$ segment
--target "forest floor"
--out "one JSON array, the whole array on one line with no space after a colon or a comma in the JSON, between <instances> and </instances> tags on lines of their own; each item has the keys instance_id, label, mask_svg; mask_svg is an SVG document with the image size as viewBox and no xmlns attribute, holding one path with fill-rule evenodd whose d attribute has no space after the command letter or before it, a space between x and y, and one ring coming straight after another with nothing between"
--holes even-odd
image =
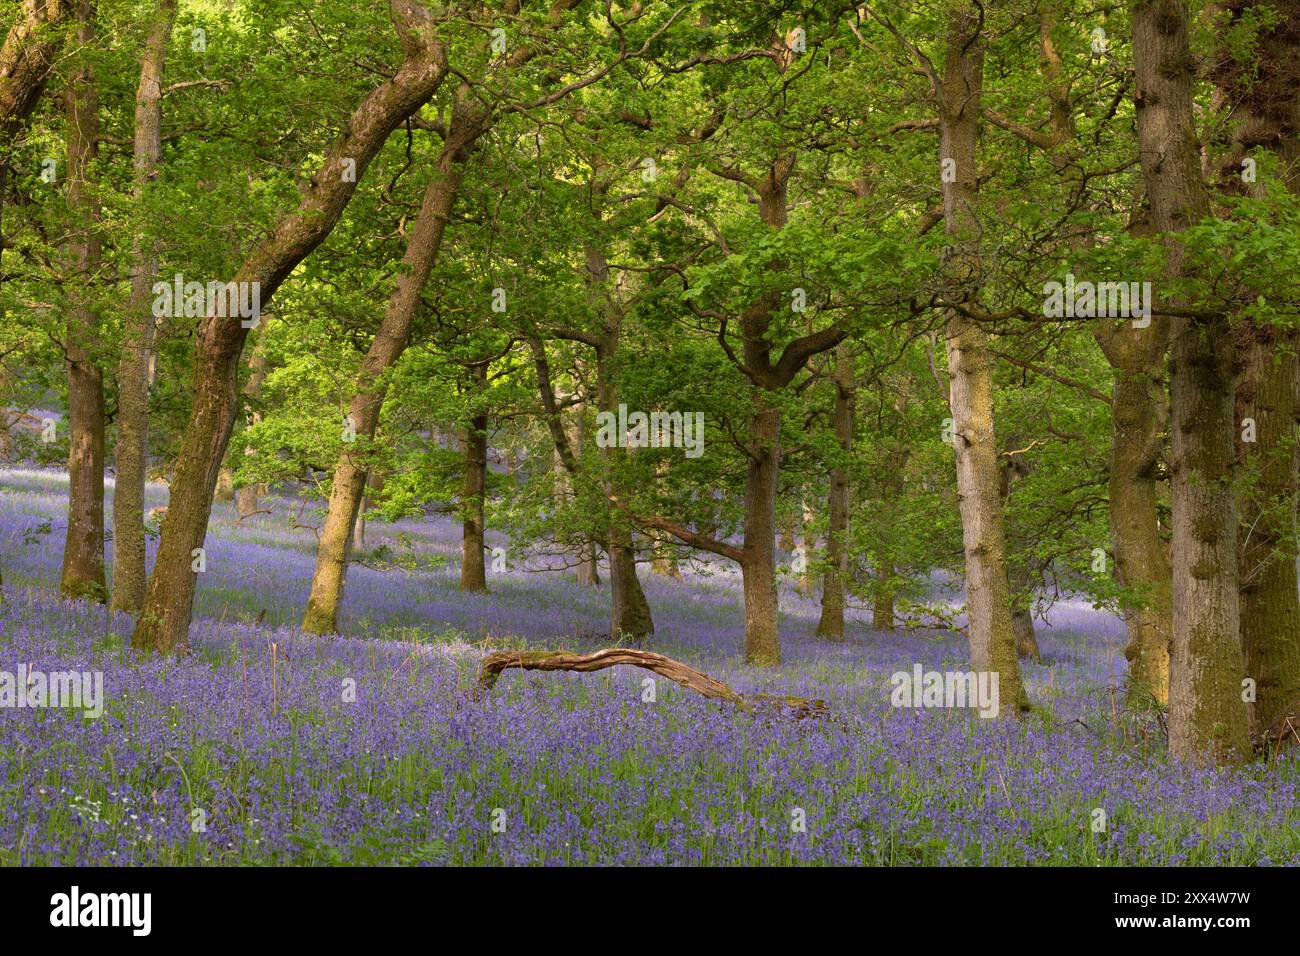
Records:
<instances>
[{"instance_id":1,"label":"forest floor","mask_svg":"<svg viewBox=\"0 0 1300 956\"><path fill-rule=\"evenodd\" d=\"M208 538L188 656L178 659L138 657L129 647L131 618L57 596L67 482L63 473L0 469L0 540L5 602L0 608L0 677L22 670L103 672L104 714L90 719L77 710L0 707L0 863L909 864L1300 864L1300 756L1236 770L1194 771L1169 765L1158 718L1123 710L1122 624L1082 602L1059 601L1038 628L1044 663L1022 665L1035 711L1021 720L982 720L970 710L894 708L889 677L896 671L969 669L964 640L953 633L872 631L867 614L851 617L845 643L815 638L816 603L787 589L782 596L783 666L764 670L743 667L739 588L732 574L642 575L657 627L648 648L678 657L740 690L826 699L832 716L801 720L749 714L659 679L648 701L644 671L621 667L590 675L507 672L484 700L470 694L478 661L487 650L522 647L591 651L606 644L608 589L580 586L569 571L516 569L489 574L489 594L458 592L459 528L448 518L368 525L366 547L350 570L340 638L305 637L297 628L315 560L314 511L283 499L267 499L272 512L238 523L231 504L217 504ZM165 489L154 487L150 504L164 504Z\"/></svg>"}]
</instances>

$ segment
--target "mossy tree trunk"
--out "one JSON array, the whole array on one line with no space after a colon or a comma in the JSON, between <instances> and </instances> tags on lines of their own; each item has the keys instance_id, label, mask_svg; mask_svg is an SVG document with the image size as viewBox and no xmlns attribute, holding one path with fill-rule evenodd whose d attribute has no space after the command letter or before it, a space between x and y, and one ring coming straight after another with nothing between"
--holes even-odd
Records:
<instances>
[{"instance_id":1,"label":"mossy tree trunk","mask_svg":"<svg viewBox=\"0 0 1300 956\"><path fill-rule=\"evenodd\" d=\"M1239 761L1250 754L1246 706L1241 697L1244 667L1240 641L1237 548L1238 521L1232 479L1234 456L1233 340L1227 315L1171 318L1171 395L1173 546L1173 634L1170 665L1169 746L1172 757L1193 764ZM1206 218L1211 211L1202 174L1193 110L1194 62L1188 40L1189 12L1182 0L1135 0L1132 7L1138 140L1152 228L1163 235L1181 232ZM1168 243L1167 277L1181 277L1185 268L1178 244Z\"/></svg>"}]
</instances>

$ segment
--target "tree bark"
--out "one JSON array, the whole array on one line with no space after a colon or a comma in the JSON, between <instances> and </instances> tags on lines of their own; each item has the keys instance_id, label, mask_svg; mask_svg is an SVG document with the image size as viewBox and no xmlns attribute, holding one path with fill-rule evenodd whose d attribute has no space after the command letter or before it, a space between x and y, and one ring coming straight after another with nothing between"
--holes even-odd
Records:
<instances>
[{"instance_id":1,"label":"tree bark","mask_svg":"<svg viewBox=\"0 0 1300 956\"><path fill-rule=\"evenodd\" d=\"M209 315L200 322L196 337L196 374L193 409L179 451L169 508L154 569L133 638L134 646L166 651L186 645L196 582L191 566L193 551L203 545L217 472L231 433L238 406L235 374L248 330L240 320ZM320 244L333 228L366 169L394 129L423 106L436 91L448 69L445 51L435 38L433 17L415 0L389 0L394 23L403 45L404 62L394 75L370 92L352 115L343 134L306 187L299 207L280 221L268 238L258 244L233 277L234 282L259 283L264 307L295 267ZM343 175L354 168L357 175Z\"/></svg>"},{"instance_id":2,"label":"tree bark","mask_svg":"<svg viewBox=\"0 0 1300 956\"><path fill-rule=\"evenodd\" d=\"M1133 593L1122 603L1127 635L1125 654L1129 663L1128 696L1131 702L1153 700L1163 706L1168 698L1169 646L1172 629L1172 580L1167 548L1160 534L1158 511L1162 433L1167 421L1166 402L1159 381L1168 344L1168 318L1151 315L1148 329L1135 329L1126 321L1099 324L1093 335L1115 374L1112 398L1112 446L1109 476L1110 524L1118 582ZM1082 150L1073 113L1070 84L1050 34L1062 17L1056 5L1043 7L1040 12L1040 59L1050 102L1050 136L1029 135L1031 143L1047 151L1047 157L1063 180L1063 198L1073 204L1081 188L1078 158ZM1137 213L1129 230L1135 234L1149 234L1151 225L1143 213ZM1070 241L1081 246L1084 239Z\"/></svg>"},{"instance_id":3,"label":"tree bark","mask_svg":"<svg viewBox=\"0 0 1300 956\"><path fill-rule=\"evenodd\" d=\"M821 607L817 634L831 640L844 640L844 591L848 568L848 551L845 538L847 532L850 503L850 461L855 408L855 387L852 350L845 342L836 348L835 359L833 424L840 457L831 469L828 502L827 566L823 576Z\"/></svg>"},{"instance_id":4,"label":"tree bark","mask_svg":"<svg viewBox=\"0 0 1300 956\"><path fill-rule=\"evenodd\" d=\"M352 531L364 492L369 467L368 458L386 394L384 375L406 348L423 288L439 253L447 223L458 194L469 152L484 128L486 116L463 95L459 95L449 131L440 154L435 175L426 188L420 210L410 234L403 261L379 327L363 361L348 414L356 436L357 448L344 450L335 469L327 515L321 531L315 570L303 624L304 631L320 634L336 633L338 612L343 597Z\"/></svg>"},{"instance_id":5,"label":"tree bark","mask_svg":"<svg viewBox=\"0 0 1300 956\"><path fill-rule=\"evenodd\" d=\"M578 546L578 561L575 571L575 580L584 586L596 587L600 586L599 564L599 545L593 538L582 538ZM586 402L578 402L564 427L576 461L581 462L585 454ZM554 465L557 475L557 485L563 497L568 498L575 495L573 477L565 468L563 457L557 449L554 458Z\"/></svg>"},{"instance_id":6,"label":"tree bark","mask_svg":"<svg viewBox=\"0 0 1300 956\"><path fill-rule=\"evenodd\" d=\"M1162 440L1168 417L1158 370L1167 349L1169 326L1167 317L1154 316L1148 329L1133 328L1128 322L1096 331L1095 337L1114 372L1111 407L1113 433L1108 483L1111 531L1118 582L1134 594L1122 604L1127 636L1125 655L1129 665L1128 696L1132 702L1151 701L1166 707L1168 700L1172 627L1172 575L1168 546L1160 535L1158 510Z\"/></svg>"},{"instance_id":7,"label":"tree bark","mask_svg":"<svg viewBox=\"0 0 1300 956\"><path fill-rule=\"evenodd\" d=\"M670 536L660 533L653 533L651 537L653 541L656 554L652 562L652 571L662 576L674 579L681 579L681 572L672 541Z\"/></svg>"},{"instance_id":8,"label":"tree bark","mask_svg":"<svg viewBox=\"0 0 1300 956\"><path fill-rule=\"evenodd\" d=\"M1028 564L1018 561L1009 575L1009 582L1013 593L1012 616L1012 626L1018 657L1041 663L1041 652L1037 643L1032 614L1033 608L1033 583Z\"/></svg>"},{"instance_id":9,"label":"tree bark","mask_svg":"<svg viewBox=\"0 0 1300 956\"><path fill-rule=\"evenodd\" d=\"M781 452L780 437L780 413L763 389L756 387L751 390L750 442L745 494L744 555L741 565L743 584L745 631L745 662L754 666L776 666L781 660L778 625L779 609L775 568L776 562L776 500Z\"/></svg>"},{"instance_id":10,"label":"tree bark","mask_svg":"<svg viewBox=\"0 0 1300 956\"><path fill-rule=\"evenodd\" d=\"M268 372L268 366L263 344L265 329L260 334L249 358L249 376L242 390L243 397L247 400L257 398ZM267 493L267 485L257 482L250 482L239 487L235 493L237 514L241 520L250 517L259 510L259 498ZM247 425L254 426L261 421L262 415L260 411L253 409L247 412ZM245 458L253 451L245 446Z\"/></svg>"},{"instance_id":11,"label":"tree bark","mask_svg":"<svg viewBox=\"0 0 1300 956\"><path fill-rule=\"evenodd\" d=\"M219 470L217 483L214 493L214 502L231 502L235 500L234 479L233 468L228 464L223 464Z\"/></svg>"},{"instance_id":12,"label":"tree bark","mask_svg":"<svg viewBox=\"0 0 1300 956\"><path fill-rule=\"evenodd\" d=\"M626 638L637 644L654 632L652 614L638 576L632 526L626 515L609 507L607 542L611 591L610 634L613 639ZM610 288L609 268L604 253L591 242L584 249L586 277L590 294L603 321L597 349L597 403L600 411L617 415L620 398L617 378L623 319L623 309ZM605 491L607 495L621 496L625 491L615 456L630 454L629 450L606 447L599 449L605 472Z\"/></svg>"},{"instance_id":13,"label":"tree bark","mask_svg":"<svg viewBox=\"0 0 1300 956\"><path fill-rule=\"evenodd\" d=\"M600 584L598 561L598 547L595 542L588 541L580 546L579 562L575 571L576 583L597 588Z\"/></svg>"},{"instance_id":14,"label":"tree bark","mask_svg":"<svg viewBox=\"0 0 1300 956\"><path fill-rule=\"evenodd\" d=\"M608 648L584 655L560 651L502 651L487 655L481 660L476 687L477 696L481 698L494 687L501 673L508 669L550 671L592 672L618 666L636 666L660 675L707 698L716 699L737 705L746 710L790 710L795 717L824 716L829 713L826 703L820 699L763 695L741 695L725 684L674 659L653 652L624 648Z\"/></svg>"},{"instance_id":15,"label":"tree bark","mask_svg":"<svg viewBox=\"0 0 1300 956\"><path fill-rule=\"evenodd\" d=\"M1024 532L1008 517L1005 527L1009 550L1008 563L1008 580L1011 605L1011 621L1018 657L1036 662L1041 661L1041 653L1037 644L1032 615L1034 600L1034 576L1031 565L1032 560ZM1025 454L1003 452L1001 456L1001 496L1005 515L1010 510L1011 496L1017 482L1030 473L1032 466ZM1017 436L1013 435L1006 440L1014 447L1018 444Z\"/></svg>"},{"instance_id":16,"label":"tree bark","mask_svg":"<svg viewBox=\"0 0 1300 956\"><path fill-rule=\"evenodd\" d=\"M462 528L462 558L460 590L470 592L483 592L487 591L485 559L485 503L488 444L488 417L485 411L473 417L463 436L462 449L464 460L464 472L461 498ZM484 363L473 367L478 391L486 387L488 366Z\"/></svg>"},{"instance_id":17,"label":"tree bark","mask_svg":"<svg viewBox=\"0 0 1300 956\"><path fill-rule=\"evenodd\" d=\"M3 228L3 210L10 163L10 152L19 134L25 126L45 86L62 44L59 26L72 15L72 0L23 0L20 13L0 46L0 267L3 266L4 237Z\"/></svg>"},{"instance_id":18,"label":"tree bark","mask_svg":"<svg viewBox=\"0 0 1300 956\"><path fill-rule=\"evenodd\" d=\"M954 424L958 499L962 522L966 567L966 598L972 666L979 671L997 671L1004 704L1001 713L1017 714L1028 704L1020 678L1012 620L997 445L994 424L993 362L986 331L955 309L945 319L950 380L950 406ZM978 296L979 255L977 247L979 228L973 211L977 195L977 140L983 77L984 39L978 32L982 19L973 6L957 5L950 14L944 71L940 93L941 160L952 160L956 174L943 184L945 228L956 245L951 267L957 272L956 293L970 302Z\"/></svg>"},{"instance_id":19,"label":"tree bark","mask_svg":"<svg viewBox=\"0 0 1300 956\"><path fill-rule=\"evenodd\" d=\"M97 90L90 62L80 62L69 79L65 93L67 117L67 198L69 211L76 221L67 245L68 267L78 278L69 293L66 352L69 416L69 503L61 586L62 593L71 597L91 597L102 602L107 597L104 554L104 477L105 411L102 370L99 365L98 318L90 304L90 285L96 281L103 251L97 231L101 211L88 182L89 168L96 156L99 135ZM95 43L94 7L88 0L80 0L76 9L78 51L84 56Z\"/></svg>"},{"instance_id":20,"label":"tree bark","mask_svg":"<svg viewBox=\"0 0 1300 956\"><path fill-rule=\"evenodd\" d=\"M1246 706L1242 700L1243 658L1239 635L1237 512L1233 489L1233 339L1226 315L1205 318L1172 317L1171 398L1173 535L1173 634L1170 673L1169 748L1174 759L1195 764L1243 759L1250 754ZM1179 233L1210 214L1193 117L1194 63L1188 41L1188 9L1181 0L1135 0L1132 7L1138 140L1153 229L1162 234ZM1170 242L1166 273L1171 279L1184 273L1178 244Z\"/></svg>"},{"instance_id":21,"label":"tree bark","mask_svg":"<svg viewBox=\"0 0 1300 956\"><path fill-rule=\"evenodd\" d=\"M73 15L75 5L65 0L22 0L21 11L0 46L0 136L0 146L9 147L15 132L30 115L44 88L62 44L57 28Z\"/></svg>"},{"instance_id":22,"label":"tree bark","mask_svg":"<svg viewBox=\"0 0 1300 956\"><path fill-rule=\"evenodd\" d=\"M114 559L112 608L129 613L137 613L143 604L146 582L144 518L145 491L148 456L149 371L156 321L151 308L151 287L158 270L157 242L138 234L132 238L130 291L123 323L122 352L118 369L118 428L115 453L116 475L113 503ZM133 197L139 205L161 161L162 79L167 48L177 13L177 0L160 0L141 57L140 77L135 100L133 176Z\"/></svg>"},{"instance_id":23,"label":"tree bark","mask_svg":"<svg viewBox=\"0 0 1300 956\"><path fill-rule=\"evenodd\" d=\"M1300 712L1300 604L1296 544L1297 456L1296 386L1300 372L1295 351L1300 342L1294 332L1282 331L1243 316L1238 322L1238 360L1235 407L1238 464L1249 468L1255 481L1239 497L1240 632L1246 676L1256 681L1256 698L1251 711L1253 731L1262 733L1288 712ZM1269 11L1282 16L1273 25L1261 28L1253 54L1240 62L1226 39L1214 74L1218 95L1235 119L1232 143L1220 166L1220 181L1225 190L1266 198L1270 190L1263 176L1253 186L1242 181L1242 161L1252 150L1267 149L1276 155L1286 191L1300 195L1300 102L1295 95L1300 79L1300 7L1259 0L1239 0L1229 5L1225 32L1244 16ZM1255 442L1243 442L1241 430L1245 418L1255 420Z\"/></svg>"},{"instance_id":24,"label":"tree bark","mask_svg":"<svg viewBox=\"0 0 1300 956\"><path fill-rule=\"evenodd\" d=\"M1300 702L1300 591L1297 587L1296 503L1297 432L1295 387L1298 373L1295 337L1248 321L1239 326L1240 368L1236 390L1237 449L1240 462L1254 466L1256 479L1241 497L1238 548L1240 567L1240 629L1245 675L1256 682L1256 698L1251 712L1254 731L1269 728L1277 717ZM1248 417L1255 420L1256 440L1252 445L1241 441L1241 422Z\"/></svg>"},{"instance_id":25,"label":"tree bark","mask_svg":"<svg viewBox=\"0 0 1300 956\"><path fill-rule=\"evenodd\" d=\"M893 631L895 627L895 597L893 589L887 584L877 585L873 605L872 625L875 630L884 631ZM886 582L893 576L893 566L886 564L878 570L877 577Z\"/></svg>"}]
</instances>

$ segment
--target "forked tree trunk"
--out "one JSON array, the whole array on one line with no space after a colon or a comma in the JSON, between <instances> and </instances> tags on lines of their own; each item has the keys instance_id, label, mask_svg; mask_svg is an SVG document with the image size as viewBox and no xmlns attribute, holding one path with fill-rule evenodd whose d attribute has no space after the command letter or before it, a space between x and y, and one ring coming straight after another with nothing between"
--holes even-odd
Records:
<instances>
[{"instance_id":1,"label":"forked tree trunk","mask_svg":"<svg viewBox=\"0 0 1300 956\"><path fill-rule=\"evenodd\" d=\"M167 518L141 616L132 639L134 646L166 651L186 645L196 583L192 554L204 543L216 478L238 408L236 371L248 329L241 320L210 314L199 323L196 336L194 401L190 419L181 442ZM258 283L263 306L269 305L276 290L292 271L330 233L366 170L393 130L429 100L448 71L445 50L436 40L434 19L416 0L389 0L394 23L403 45L404 61L392 77L371 90L349 119L344 132L304 190L299 207L280 221L267 239L259 243L232 278L237 283Z\"/></svg>"},{"instance_id":2,"label":"forked tree trunk","mask_svg":"<svg viewBox=\"0 0 1300 956\"><path fill-rule=\"evenodd\" d=\"M828 506L827 565L823 578L821 605L817 634L831 640L842 640L844 636L844 592L848 568L848 551L845 537L847 532L850 501L850 462L855 404L855 387L852 352L848 344L840 343L835 352L836 365L834 378L835 392L833 422L840 458L831 469Z\"/></svg>"},{"instance_id":3,"label":"forked tree trunk","mask_svg":"<svg viewBox=\"0 0 1300 956\"><path fill-rule=\"evenodd\" d=\"M70 292L65 343L70 433L68 519L60 590L69 597L92 597L101 601L107 598L104 553L104 486L105 410L102 373L98 355L98 318L89 303L101 258L101 241L97 234L100 209L88 181L89 168L96 158L99 133L97 91L90 63L81 62L70 77L65 92L67 120L67 195L69 209L76 221L67 246L68 269L78 277ZM80 0L76 7L77 44L83 57L96 42L93 5L87 0Z\"/></svg>"},{"instance_id":4,"label":"forked tree trunk","mask_svg":"<svg viewBox=\"0 0 1300 956\"><path fill-rule=\"evenodd\" d=\"M963 530L967 613L972 664L976 670L998 672L1003 714L1016 714L1027 704L1020 677L1012 620L994 413L993 361L985 330L954 309L945 320L957 477L957 492ZM979 289L970 287L972 277L978 273L978 225L974 213L978 178L976 158L985 41L977 32L982 21L974 6L957 5L950 15L941 99L941 160L953 163L956 174L943 184L945 227L956 247L951 266L959 274L955 289L968 302L975 302Z\"/></svg>"},{"instance_id":5,"label":"forked tree trunk","mask_svg":"<svg viewBox=\"0 0 1300 956\"><path fill-rule=\"evenodd\" d=\"M770 332L773 318L784 298L771 289L757 296L739 317L743 357L729 356L751 378L750 443L744 510L744 545L740 548L660 516L637 518L646 529L667 531L686 544L735 560L741 566L745 624L745 661L751 665L770 666L780 663L779 618L776 579L776 497L780 458L780 416L775 395L789 386L811 357L835 347L845 338L845 330L836 324L789 341L775 360ZM734 167L721 170L723 176L741 181L757 193L761 221L773 233L787 224L787 186L798 157L793 151L777 155L758 178ZM794 52L777 43L774 60L782 71L792 62ZM774 258L768 265L772 272L782 273L788 264Z\"/></svg>"},{"instance_id":6,"label":"forked tree trunk","mask_svg":"<svg viewBox=\"0 0 1300 956\"><path fill-rule=\"evenodd\" d=\"M1242 699L1243 660L1239 634L1237 512L1233 487L1233 339L1226 315L1203 318L1172 318L1171 397L1173 540L1173 635L1170 676L1169 747L1173 758L1195 764L1243 759L1250 754L1246 705ZM1177 233L1205 219L1211 211L1203 180L1193 110L1194 62L1188 42L1189 13L1182 0L1134 0L1132 10L1138 139L1152 227L1159 233ZM1171 279L1182 274L1183 261L1177 244L1170 242L1166 273Z\"/></svg>"}]
</instances>

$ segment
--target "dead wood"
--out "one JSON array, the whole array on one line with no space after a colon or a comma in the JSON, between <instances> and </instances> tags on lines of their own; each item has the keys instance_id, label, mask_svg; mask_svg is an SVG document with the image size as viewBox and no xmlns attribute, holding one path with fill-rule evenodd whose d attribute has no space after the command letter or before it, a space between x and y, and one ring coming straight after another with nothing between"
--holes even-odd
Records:
<instances>
[{"instance_id":1,"label":"dead wood","mask_svg":"<svg viewBox=\"0 0 1300 956\"><path fill-rule=\"evenodd\" d=\"M501 673L508 669L590 672L622 665L636 666L655 673L708 698L725 701L751 712L763 710L790 711L797 718L828 715L829 711L825 702L819 699L758 694L746 696L738 693L720 681L662 654L630 648L607 648L588 654L580 654L563 651L502 651L486 655L481 662L477 682L477 693L481 698L494 686Z\"/></svg>"}]
</instances>

